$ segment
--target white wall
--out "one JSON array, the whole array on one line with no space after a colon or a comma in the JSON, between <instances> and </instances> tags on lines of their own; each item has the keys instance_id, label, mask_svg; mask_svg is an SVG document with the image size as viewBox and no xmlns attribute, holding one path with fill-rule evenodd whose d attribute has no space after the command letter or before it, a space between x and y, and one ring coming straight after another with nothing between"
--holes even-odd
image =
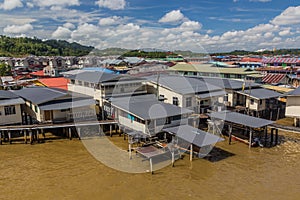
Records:
<instances>
[{"instance_id":1,"label":"white wall","mask_svg":"<svg viewBox=\"0 0 300 200\"><path fill-rule=\"evenodd\" d=\"M13 124L21 124L22 122L21 106L19 105L15 105L15 108L16 114L10 115L5 115L5 113L4 106L0 106L0 113L1 111L0 120L0 125Z\"/></svg>"}]
</instances>

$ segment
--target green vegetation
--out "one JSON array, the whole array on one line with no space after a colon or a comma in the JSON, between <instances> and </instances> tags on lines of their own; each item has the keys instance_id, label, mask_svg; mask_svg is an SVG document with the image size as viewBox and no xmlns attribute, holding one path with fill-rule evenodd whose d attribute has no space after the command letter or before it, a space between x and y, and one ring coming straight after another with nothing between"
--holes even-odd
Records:
<instances>
[{"instance_id":1,"label":"green vegetation","mask_svg":"<svg viewBox=\"0 0 300 200\"><path fill-rule=\"evenodd\" d=\"M11 74L11 70L9 66L3 63L0 63L0 76L10 76Z\"/></svg>"},{"instance_id":2,"label":"green vegetation","mask_svg":"<svg viewBox=\"0 0 300 200\"><path fill-rule=\"evenodd\" d=\"M178 56L179 55L172 52L167 52L153 51L147 52L139 50L133 50L128 52L127 52L122 55L124 57L135 57L152 58L165 58L170 57L174 58Z\"/></svg>"},{"instance_id":3,"label":"green vegetation","mask_svg":"<svg viewBox=\"0 0 300 200\"><path fill-rule=\"evenodd\" d=\"M274 51L268 50L260 52L255 52L240 50L236 50L231 52L219 53L214 53L210 55L213 55L217 56L220 55L275 55L291 55L300 56L300 49L279 49Z\"/></svg>"},{"instance_id":4,"label":"green vegetation","mask_svg":"<svg viewBox=\"0 0 300 200\"><path fill-rule=\"evenodd\" d=\"M0 56L19 57L31 55L40 56L83 56L88 54L95 48L90 46L84 46L74 42L70 43L66 41L60 40L49 40L43 41L37 38L22 38L24 37L17 38L13 38L5 36L0 36Z\"/></svg>"}]
</instances>

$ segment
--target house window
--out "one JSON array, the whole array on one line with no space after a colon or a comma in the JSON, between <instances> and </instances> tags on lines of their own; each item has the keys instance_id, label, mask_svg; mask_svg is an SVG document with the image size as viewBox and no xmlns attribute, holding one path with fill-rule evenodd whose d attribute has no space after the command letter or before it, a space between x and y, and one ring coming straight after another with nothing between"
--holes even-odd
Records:
<instances>
[{"instance_id":1,"label":"house window","mask_svg":"<svg viewBox=\"0 0 300 200\"><path fill-rule=\"evenodd\" d=\"M223 101L226 101L227 103L228 99L228 94L227 94L223 97Z\"/></svg>"},{"instance_id":2,"label":"house window","mask_svg":"<svg viewBox=\"0 0 300 200\"><path fill-rule=\"evenodd\" d=\"M263 101L261 99L259 102L261 106L263 102Z\"/></svg>"},{"instance_id":3,"label":"house window","mask_svg":"<svg viewBox=\"0 0 300 200\"><path fill-rule=\"evenodd\" d=\"M35 112L37 113L38 111L38 109L36 105L34 107Z\"/></svg>"},{"instance_id":4,"label":"house window","mask_svg":"<svg viewBox=\"0 0 300 200\"><path fill-rule=\"evenodd\" d=\"M179 104L178 97L173 97L173 105L174 105L178 106Z\"/></svg>"},{"instance_id":5,"label":"house window","mask_svg":"<svg viewBox=\"0 0 300 200\"><path fill-rule=\"evenodd\" d=\"M250 99L250 104L253 105L254 103L254 99Z\"/></svg>"},{"instance_id":6,"label":"house window","mask_svg":"<svg viewBox=\"0 0 300 200\"><path fill-rule=\"evenodd\" d=\"M15 106L6 106L4 107L5 115L12 115L16 114Z\"/></svg>"},{"instance_id":7,"label":"house window","mask_svg":"<svg viewBox=\"0 0 300 200\"><path fill-rule=\"evenodd\" d=\"M192 105L192 97L188 97L187 99L186 97L186 107L191 107Z\"/></svg>"},{"instance_id":8,"label":"house window","mask_svg":"<svg viewBox=\"0 0 300 200\"><path fill-rule=\"evenodd\" d=\"M89 87L89 83L88 82L84 82L84 86L87 87Z\"/></svg>"},{"instance_id":9,"label":"house window","mask_svg":"<svg viewBox=\"0 0 300 200\"><path fill-rule=\"evenodd\" d=\"M78 81L78 85L82 86L82 81Z\"/></svg>"}]
</instances>

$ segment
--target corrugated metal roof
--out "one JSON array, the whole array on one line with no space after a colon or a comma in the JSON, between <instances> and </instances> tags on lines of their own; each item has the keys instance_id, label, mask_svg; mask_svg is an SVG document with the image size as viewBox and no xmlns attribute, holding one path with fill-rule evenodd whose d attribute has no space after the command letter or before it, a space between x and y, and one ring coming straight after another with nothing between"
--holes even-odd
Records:
<instances>
[{"instance_id":1,"label":"corrugated metal roof","mask_svg":"<svg viewBox=\"0 0 300 200\"><path fill-rule=\"evenodd\" d=\"M300 96L300 87L299 87L294 90L285 94L288 96Z\"/></svg>"},{"instance_id":2,"label":"corrugated metal roof","mask_svg":"<svg viewBox=\"0 0 300 200\"><path fill-rule=\"evenodd\" d=\"M239 74L244 75L251 74L255 74L260 73L250 69L242 68L230 68L218 67L214 67L214 65L210 64L199 64L183 63L179 63L174 66L168 69L169 70L173 71L194 72L211 73L220 74Z\"/></svg>"},{"instance_id":3,"label":"corrugated metal roof","mask_svg":"<svg viewBox=\"0 0 300 200\"><path fill-rule=\"evenodd\" d=\"M198 97L202 99L214 97L222 96L226 95L226 92L224 90L220 90L220 91L211 92L197 95Z\"/></svg>"},{"instance_id":4,"label":"corrugated metal roof","mask_svg":"<svg viewBox=\"0 0 300 200\"><path fill-rule=\"evenodd\" d=\"M66 90L68 89L67 85L69 81L69 80L63 77L56 77L54 78L48 78L38 79L38 81L42 83L44 86L52 88L57 88L61 89Z\"/></svg>"},{"instance_id":5,"label":"corrugated metal roof","mask_svg":"<svg viewBox=\"0 0 300 200\"><path fill-rule=\"evenodd\" d=\"M279 93L272 90L270 90L262 88L255 88L255 89L240 91L238 91L238 93L248 95L254 98L260 99L264 99L277 98L283 95Z\"/></svg>"},{"instance_id":6,"label":"corrugated metal roof","mask_svg":"<svg viewBox=\"0 0 300 200\"><path fill-rule=\"evenodd\" d=\"M9 99L18 98L19 96L10 91L4 90L0 90L0 99Z\"/></svg>"},{"instance_id":7,"label":"corrugated metal roof","mask_svg":"<svg viewBox=\"0 0 300 200\"><path fill-rule=\"evenodd\" d=\"M67 91L53 88L41 87L31 87L27 88L24 88L20 90L16 90L13 92L17 95L18 95L24 99L29 101L35 104L39 104L43 103L59 98L63 97L68 95Z\"/></svg>"},{"instance_id":8,"label":"corrugated metal roof","mask_svg":"<svg viewBox=\"0 0 300 200\"><path fill-rule=\"evenodd\" d=\"M201 147L214 144L221 141L224 141L224 139L217 136L203 131L195 128L191 126L187 125L182 125L180 126L179 126L168 128L163 129L164 131L175 134L178 137L190 143L199 147Z\"/></svg>"},{"instance_id":9,"label":"corrugated metal roof","mask_svg":"<svg viewBox=\"0 0 300 200\"><path fill-rule=\"evenodd\" d=\"M14 98L12 99L6 99L0 100L0 106L15 105L23 104L25 103L23 99L21 98Z\"/></svg>"},{"instance_id":10,"label":"corrugated metal roof","mask_svg":"<svg viewBox=\"0 0 300 200\"><path fill-rule=\"evenodd\" d=\"M142 97L136 96L129 97L115 98L111 99L112 105L132 114L142 119L146 120L151 119L166 118L166 117L179 115L193 113L193 111L188 109L182 108L179 107L174 105L161 102L156 99L155 99L153 95L142 95Z\"/></svg>"},{"instance_id":11,"label":"corrugated metal roof","mask_svg":"<svg viewBox=\"0 0 300 200\"><path fill-rule=\"evenodd\" d=\"M189 77L172 75L168 75L162 74L159 79L159 85L170 89L177 93L184 94L202 93L207 92L220 90L222 89L218 87L212 84L211 84L199 79ZM157 75L153 75L155 76L150 76L146 78L153 83L157 83Z\"/></svg>"},{"instance_id":12,"label":"corrugated metal roof","mask_svg":"<svg viewBox=\"0 0 300 200\"><path fill-rule=\"evenodd\" d=\"M267 120L260 118L253 117L248 115L238 113L236 112L222 111L220 112L214 112L209 114L209 115L212 119L214 118L237 124L244 125L248 127L255 128L259 128L275 123L274 121Z\"/></svg>"},{"instance_id":13,"label":"corrugated metal roof","mask_svg":"<svg viewBox=\"0 0 300 200\"><path fill-rule=\"evenodd\" d=\"M43 110L55 110L70 109L74 108L90 106L91 105L95 105L96 103L97 102L93 99L91 99L75 100L69 99L68 101L64 101L47 104L39 106L40 109Z\"/></svg>"}]
</instances>

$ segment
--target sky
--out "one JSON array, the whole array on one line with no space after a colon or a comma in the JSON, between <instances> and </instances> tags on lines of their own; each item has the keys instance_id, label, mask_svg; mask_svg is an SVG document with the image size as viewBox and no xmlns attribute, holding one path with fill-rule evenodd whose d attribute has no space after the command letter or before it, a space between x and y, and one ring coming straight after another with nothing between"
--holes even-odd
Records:
<instances>
[{"instance_id":1,"label":"sky","mask_svg":"<svg viewBox=\"0 0 300 200\"><path fill-rule=\"evenodd\" d=\"M0 34L15 37L37 37L43 39L60 39L92 46L101 49L116 47L132 49L151 48L170 50L190 50L196 52L226 52L234 50L244 50L255 51L263 49L300 48L300 0L294 0L0 0Z\"/></svg>"}]
</instances>

